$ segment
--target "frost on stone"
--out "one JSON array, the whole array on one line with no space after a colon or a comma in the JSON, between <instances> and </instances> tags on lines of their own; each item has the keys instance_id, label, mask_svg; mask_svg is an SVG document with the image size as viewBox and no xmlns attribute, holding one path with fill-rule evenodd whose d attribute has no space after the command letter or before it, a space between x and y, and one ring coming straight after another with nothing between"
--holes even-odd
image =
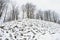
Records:
<instances>
[{"instance_id":1,"label":"frost on stone","mask_svg":"<svg viewBox=\"0 0 60 40\"><path fill-rule=\"evenodd\" d=\"M31 19L32 20L25 19L23 20L19 22L20 21L15 21L4 23L0 25L0 40L54 40L58 40L56 39L58 38L54 37L55 36L57 35L55 34L59 34L60 25L58 24L47 22L44 21ZM55 38L54 39L53 38L53 37ZM53 35L53 36L52 36L52 35Z\"/></svg>"}]
</instances>

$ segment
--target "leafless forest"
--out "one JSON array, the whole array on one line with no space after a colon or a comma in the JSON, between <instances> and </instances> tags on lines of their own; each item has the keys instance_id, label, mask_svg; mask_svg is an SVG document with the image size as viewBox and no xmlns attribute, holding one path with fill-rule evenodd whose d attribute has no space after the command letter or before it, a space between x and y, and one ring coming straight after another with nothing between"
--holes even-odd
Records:
<instances>
[{"instance_id":1,"label":"leafless forest","mask_svg":"<svg viewBox=\"0 0 60 40\"><path fill-rule=\"evenodd\" d=\"M53 10L54 11L48 10L43 11L40 9L36 10L36 5L32 4L33 3L28 3L21 5L21 9L20 7L21 10L18 10L20 9L12 4L10 5L12 5L10 10L9 8L9 5L10 1L8 0L9 1L4 0L0 0L0 21L1 19L3 23L4 22L15 20L18 20L19 19L18 15L22 14L22 19L28 18L29 19L38 19L42 20L47 21L58 23L60 23L59 17L57 13ZM20 11L20 12L19 13L19 11ZM21 12L23 13L20 13Z\"/></svg>"}]
</instances>

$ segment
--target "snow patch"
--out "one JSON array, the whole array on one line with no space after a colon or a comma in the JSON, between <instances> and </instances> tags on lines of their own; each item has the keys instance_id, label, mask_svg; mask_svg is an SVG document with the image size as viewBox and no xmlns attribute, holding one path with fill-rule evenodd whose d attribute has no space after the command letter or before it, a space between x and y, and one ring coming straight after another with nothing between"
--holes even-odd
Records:
<instances>
[{"instance_id":1,"label":"snow patch","mask_svg":"<svg viewBox=\"0 0 60 40\"><path fill-rule=\"evenodd\" d=\"M59 36L60 38L60 25L52 22L42 21L43 20L30 19L22 19L24 20L19 20L15 21L17 20L9 22L8 22L1 24L0 25L0 39L3 40L60 40Z\"/></svg>"}]
</instances>

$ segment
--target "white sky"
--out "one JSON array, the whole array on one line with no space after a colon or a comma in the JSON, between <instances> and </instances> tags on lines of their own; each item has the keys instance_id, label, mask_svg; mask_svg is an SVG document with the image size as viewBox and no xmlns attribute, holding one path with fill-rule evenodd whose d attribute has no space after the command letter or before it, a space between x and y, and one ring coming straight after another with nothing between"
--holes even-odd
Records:
<instances>
[{"instance_id":1,"label":"white sky","mask_svg":"<svg viewBox=\"0 0 60 40\"><path fill-rule=\"evenodd\" d=\"M37 6L35 7L38 9L46 10L50 10L49 9L54 11L54 10L58 13L60 14L60 0L13 0L20 5L28 3L32 3Z\"/></svg>"}]
</instances>

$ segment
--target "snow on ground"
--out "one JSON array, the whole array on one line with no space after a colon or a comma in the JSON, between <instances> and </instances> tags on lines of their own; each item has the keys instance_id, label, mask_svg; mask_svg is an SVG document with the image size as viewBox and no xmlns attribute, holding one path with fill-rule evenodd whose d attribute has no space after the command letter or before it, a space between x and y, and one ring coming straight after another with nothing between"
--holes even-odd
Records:
<instances>
[{"instance_id":1,"label":"snow on ground","mask_svg":"<svg viewBox=\"0 0 60 40\"><path fill-rule=\"evenodd\" d=\"M14 20L16 21L6 22L7 23L0 24L0 40L60 40L60 25L52 22L43 21L34 19L25 19L21 20L16 20L18 21Z\"/></svg>"}]
</instances>

